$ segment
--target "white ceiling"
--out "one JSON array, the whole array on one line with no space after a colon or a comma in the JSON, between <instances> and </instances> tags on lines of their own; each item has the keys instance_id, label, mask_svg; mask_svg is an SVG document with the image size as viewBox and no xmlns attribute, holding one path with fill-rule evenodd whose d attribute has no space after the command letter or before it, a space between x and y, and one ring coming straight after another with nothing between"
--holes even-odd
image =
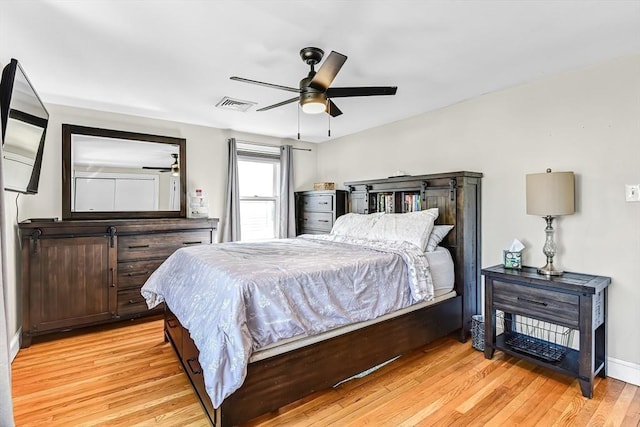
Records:
<instances>
[{"instance_id":1,"label":"white ceiling","mask_svg":"<svg viewBox=\"0 0 640 427\"><path fill-rule=\"evenodd\" d=\"M640 0L533 1L414 1L386 0L370 1L318 0L312 1L164 0L160 1L66 0L1 0L0 5L0 61L6 65L13 56L19 60L44 102L150 117L286 138L296 138L298 124L296 103L262 113L254 110L292 97L293 93L228 80L232 75L294 87L309 71L298 55L301 47L314 46L346 54L349 58L331 86L398 85L397 96L342 98L333 100L345 114L330 121L332 139L423 113L487 93L621 56L640 53ZM328 115L300 115L301 140L318 142L327 140ZM214 108L224 95L258 103L246 113Z\"/></svg>"}]
</instances>

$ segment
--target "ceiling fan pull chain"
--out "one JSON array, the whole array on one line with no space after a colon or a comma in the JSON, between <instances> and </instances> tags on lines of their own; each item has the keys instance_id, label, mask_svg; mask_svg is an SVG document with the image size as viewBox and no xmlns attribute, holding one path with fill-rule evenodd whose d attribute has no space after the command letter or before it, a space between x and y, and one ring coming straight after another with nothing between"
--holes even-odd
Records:
<instances>
[{"instance_id":1,"label":"ceiling fan pull chain","mask_svg":"<svg viewBox=\"0 0 640 427\"><path fill-rule=\"evenodd\" d=\"M331 131L330 127L331 121L331 102L330 104L328 97L327 100L327 109L328 115L327 113L328 119L328 137L331 137Z\"/></svg>"},{"instance_id":2,"label":"ceiling fan pull chain","mask_svg":"<svg viewBox=\"0 0 640 427\"><path fill-rule=\"evenodd\" d=\"M297 139L300 140L300 108L301 108L299 104L298 103L297 112Z\"/></svg>"}]
</instances>

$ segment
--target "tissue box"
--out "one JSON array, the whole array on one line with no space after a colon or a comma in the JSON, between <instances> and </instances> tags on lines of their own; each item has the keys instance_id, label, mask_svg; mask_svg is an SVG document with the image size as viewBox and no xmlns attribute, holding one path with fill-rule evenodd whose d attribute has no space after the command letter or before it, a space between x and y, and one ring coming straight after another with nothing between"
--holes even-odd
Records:
<instances>
[{"instance_id":1,"label":"tissue box","mask_svg":"<svg viewBox=\"0 0 640 427\"><path fill-rule=\"evenodd\" d=\"M504 267L514 269L522 269L522 264L521 260L522 258L522 252L513 252L505 250L503 251L504 259Z\"/></svg>"},{"instance_id":2,"label":"tissue box","mask_svg":"<svg viewBox=\"0 0 640 427\"><path fill-rule=\"evenodd\" d=\"M332 182L321 182L319 183L314 183L314 190L334 190L335 188L335 184Z\"/></svg>"}]
</instances>

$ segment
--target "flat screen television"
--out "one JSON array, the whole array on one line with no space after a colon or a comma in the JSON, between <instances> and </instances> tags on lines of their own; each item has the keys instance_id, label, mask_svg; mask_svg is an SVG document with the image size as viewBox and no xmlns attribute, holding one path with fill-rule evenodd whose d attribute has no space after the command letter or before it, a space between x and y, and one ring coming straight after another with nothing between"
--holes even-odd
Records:
<instances>
[{"instance_id":1,"label":"flat screen television","mask_svg":"<svg viewBox=\"0 0 640 427\"><path fill-rule=\"evenodd\" d=\"M4 67L0 84L0 115L2 123L3 159L3 174L5 189L21 193L36 194L38 190L43 151L49 115L45 107L21 66L16 59L12 59L10 63Z\"/></svg>"}]
</instances>

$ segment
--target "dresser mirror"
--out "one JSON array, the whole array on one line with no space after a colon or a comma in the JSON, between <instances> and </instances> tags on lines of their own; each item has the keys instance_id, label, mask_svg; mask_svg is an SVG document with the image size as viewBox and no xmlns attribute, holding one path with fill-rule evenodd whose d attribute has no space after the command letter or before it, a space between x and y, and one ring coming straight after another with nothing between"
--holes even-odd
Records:
<instances>
[{"instance_id":1,"label":"dresser mirror","mask_svg":"<svg viewBox=\"0 0 640 427\"><path fill-rule=\"evenodd\" d=\"M186 139L72 125L62 124L63 169L62 210L62 219L112 219L186 217Z\"/></svg>"}]
</instances>

